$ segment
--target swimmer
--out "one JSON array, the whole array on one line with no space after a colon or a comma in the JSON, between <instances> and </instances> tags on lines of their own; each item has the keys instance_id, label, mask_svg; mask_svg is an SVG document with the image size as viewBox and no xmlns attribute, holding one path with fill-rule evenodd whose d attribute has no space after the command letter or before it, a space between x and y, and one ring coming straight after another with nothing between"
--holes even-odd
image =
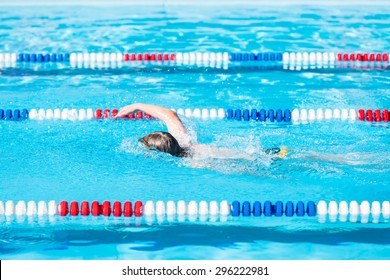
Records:
<instances>
[{"instance_id":1,"label":"swimmer","mask_svg":"<svg viewBox=\"0 0 390 280\"><path fill-rule=\"evenodd\" d=\"M220 148L209 145L197 143L192 143L187 131L179 117L175 112L169 109L149 104L135 103L124 107L119 111L116 117L117 118L139 111L142 111L164 122L168 129L168 132L162 132L160 131L151 133L143 137L138 140L146 149L164 152L176 157L188 157L196 159L214 158L219 159L241 159L253 161L257 158L254 156L235 149ZM274 148L263 151L267 154L275 155L279 158L284 157L287 153L287 148Z\"/></svg>"}]
</instances>

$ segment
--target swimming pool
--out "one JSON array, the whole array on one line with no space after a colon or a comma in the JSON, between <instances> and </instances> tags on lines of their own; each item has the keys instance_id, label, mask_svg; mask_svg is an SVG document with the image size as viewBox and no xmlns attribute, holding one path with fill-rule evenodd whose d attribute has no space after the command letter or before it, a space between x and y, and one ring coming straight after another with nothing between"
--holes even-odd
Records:
<instances>
[{"instance_id":1,"label":"swimming pool","mask_svg":"<svg viewBox=\"0 0 390 280\"><path fill-rule=\"evenodd\" d=\"M227 201L232 212L227 216L196 215L180 217L174 213L172 220L140 217L75 216L2 215L0 230L1 259L364 259L388 259L390 255L389 222L384 218L352 221L349 215L346 219L312 216L254 216L244 216L249 201L251 210L256 201L272 203L275 211L277 201L294 203L294 210L299 202L320 201L333 202L389 201L389 123L337 118L325 119L325 110L344 109L364 110L389 109L389 75L384 63L359 67L350 62L329 67L285 68L281 62L231 62L226 67L192 64L127 63L92 68L64 63L23 63L1 68L0 109L19 110L45 109L43 120L0 121L1 139L0 152L2 164L0 171L1 201L68 202L83 202L104 201L121 202L154 201L154 212L158 211L156 201L162 201L167 212L169 200L175 202L176 211L181 209L177 202L183 200L194 213L205 210L203 200L209 212L222 201ZM144 53L279 53L289 52L382 53L389 48L389 6L300 6L263 6L245 7L229 6L177 7L168 5L138 6L78 6L2 7L0 33L2 53ZM54 120L54 109L75 108L79 119L81 109L109 109L119 108L134 102L152 103L175 109L207 110L210 117L211 108L229 110L272 110L315 109L316 118L320 107L324 112L323 121L305 119L306 124L290 122L182 117L199 142L243 150L260 156L255 162L224 160L204 161L198 169L189 161L142 150L136 140L149 132L166 129L161 122L153 120ZM263 148L287 146L290 152L284 160L273 161L262 154ZM240 202L240 216L231 215L238 206L233 201ZM53 118L47 119L47 109L53 109Z\"/></svg>"}]
</instances>

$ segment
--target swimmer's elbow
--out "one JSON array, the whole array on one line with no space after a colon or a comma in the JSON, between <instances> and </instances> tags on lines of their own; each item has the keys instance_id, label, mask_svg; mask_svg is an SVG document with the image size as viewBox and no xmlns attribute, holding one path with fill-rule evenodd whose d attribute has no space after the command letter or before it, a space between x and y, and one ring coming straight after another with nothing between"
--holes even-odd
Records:
<instances>
[{"instance_id":1,"label":"swimmer's elbow","mask_svg":"<svg viewBox=\"0 0 390 280\"><path fill-rule=\"evenodd\" d=\"M176 112L175 112L171 110L168 111L170 111L168 115L169 115L169 116L172 120L177 119L179 119L179 117Z\"/></svg>"},{"instance_id":2,"label":"swimmer's elbow","mask_svg":"<svg viewBox=\"0 0 390 280\"><path fill-rule=\"evenodd\" d=\"M179 127L177 128L182 128L183 126L181 120L177 114L176 112L169 110L171 112L168 112L166 116L167 116L168 120L175 124L175 125Z\"/></svg>"},{"instance_id":3,"label":"swimmer's elbow","mask_svg":"<svg viewBox=\"0 0 390 280\"><path fill-rule=\"evenodd\" d=\"M164 116L165 119L164 120L167 126L170 133L174 135L175 138L177 138L178 134L177 136L178 132L180 134L186 133L186 130L181 120L177 114L177 113L171 110L168 111L170 112L166 112Z\"/></svg>"}]
</instances>

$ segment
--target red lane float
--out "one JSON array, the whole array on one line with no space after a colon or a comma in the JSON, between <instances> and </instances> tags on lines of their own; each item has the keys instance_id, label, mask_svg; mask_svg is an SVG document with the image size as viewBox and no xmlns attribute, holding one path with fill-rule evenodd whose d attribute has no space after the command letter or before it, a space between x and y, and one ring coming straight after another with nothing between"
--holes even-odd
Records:
<instances>
[{"instance_id":1,"label":"red lane float","mask_svg":"<svg viewBox=\"0 0 390 280\"><path fill-rule=\"evenodd\" d=\"M383 110L382 113L382 118L384 122L389 122L389 112L386 108L386 110Z\"/></svg>"},{"instance_id":2,"label":"red lane float","mask_svg":"<svg viewBox=\"0 0 390 280\"><path fill-rule=\"evenodd\" d=\"M380 122L381 120L381 116L380 109L379 111L378 109L374 111L374 119L376 122Z\"/></svg>"},{"instance_id":3,"label":"red lane float","mask_svg":"<svg viewBox=\"0 0 390 280\"><path fill-rule=\"evenodd\" d=\"M126 201L124 204L124 209L123 213L125 217L131 217L133 215L133 211L132 204L130 201Z\"/></svg>"},{"instance_id":4,"label":"red lane float","mask_svg":"<svg viewBox=\"0 0 390 280\"><path fill-rule=\"evenodd\" d=\"M105 201L101 204L97 201L93 201L91 204L91 210L87 201L82 201L80 209L77 201L72 201L70 204L70 210L67 201L61 201L58 208L58 214L61 216L67 216L68 214L71 216L76 216L80 215L83 216L87 216L91 215L94 216L98 216L102 215L107 217L112 215L116 217L121 217L122 215L125 217L132 217L133 215L140 218L143 214L143 205L141 201L136 201L133 209L131 201L125 201L123 204L123 209L120 201L115 201L111 207L111 201Z\"/></svg>"},{"instance_id":5,"label":"red lane float","mask_svg":"<svg viewBox=\"0 0 390 280\"><path fill-rule=\"evenodd\" d=\"M360 121L364 121L365 118L364 111L365 110L362 109L358 110L358 118Z\"/></svg>"},{"instance_id":6,"label":"red lane float","mask_svg":"<svg viewBox=\"0 0 390 280\"><path fill-rule=\"evenodd\" d=\"M59 215L61 216L65 216L69 213L68 202L66 201L61 201L59 207Z\"/></svg>"},{"instance_id":7,"label":"red lane float","mask_svg":"<svg viewBox=\"0 0 390 280\"><path fill-rule=\"evenodd\" d=\"M347 53L341 54L343 53L337 53L336 57L337 61L354 61L373 62L382 62L382 61L386 62L390 59L389 58L387 53L375 53L377 54L371 53L370 54L364 53L365 54L357 53Z\"/></svg>"},{"instance_id":8,"label":"red lane float","mask_svg":"<svg viewBox=\"0 0 390 280\"><path fill-rule=\"evenodd\" d=\"M110 117L110 110L109 109L105 109L104 112L104 118L106 119Z\"/></svg>"},{"instance_id":9,"label":"red lane float","mask_svg":"<svg viewBox=\"0 0 390 280\"><path fill-rule=\"evenodd\" d=\"M97 109L95 112L95 118L98 119L102 118L102 110L101 109Z\"/></svg>"},{"instance_id":10,"label":"red lane float","mask_svg":"<svg viewBox=\"0 0 390 280\"><path fill-rule=\"evenodd\" d=\"M143 118L143 113L140 111L139 110L136 114L136 119L138 120Z\"/></svg>"},{"instance_id":11,"label":"red lane float","mask_svg":"<svg viewBox=\"0 0 390 280\"><path fill-rule=\"evenodd\" d=\"M79 209L78 202L74 201L72 201L70 205L70 215L73 216L77 216L79 213Z\"/></svg>"},{"instance_id":12,"label":"red lane float","mask_svg":"<svg viewBox=\"0 0 390 280\"><path fill-rule=\"evenodd\" d=\"M138 217L142 216L143 212L142 202L140 201L136 201L134 207L134 214L137 218Z\"/></svg>"},{"instance_id":13,"label":"red lane float","mask_svg":"<svg viewBox=\"0 0 390 280\"><path fill-rule=\"evenodd\" d=\"M133 53L127 54L129 53L125 53L123 56L123 61L172 61L176 59L176 57L175 53L165 53L163 54L159 53L155 54L157 53L136 53L138 54Z\"/></svg>"},{"instance_id":14,"label":"red lane float","mask_svg":"<svg viewBox=\"0 0 390 280\"><path fill-rule=\"evenodd\" d=\"M86 216L90 215L90 211L89 204L87 201L83 201L81 204L81 214L82 216Z\"/></svg>"},{"instance_id":15,"label":"red lane float","mask_svg":"<svg viewBox=\"0 0 390 280\"><path fill-rule=\"evenodd\" d=\"M116 217L120 217L122 214L122 210L121 203L119 201L115 201L113 205L113 215Z\"/></svg>"},{"instance_id":16,"label":"red lane float","mask_svg":"<svg viewBox=\"0 0 390 280\"><path fill-rule=\"evenodd\" d=\"M367 110L366 113L366 120L372 122L373 120L372 110Z\"/></svg>"},{"instance_id":17,"label":"red lane float","mask_svg":"<svg viewBox=\"0 0 390 280\"><path fill-rule=\"evenodd\" d=\"M103 112L102 109L97 109L95 112L95 119L100 119L104 118L105 119L114 118L116 117L118 113L118 109L113 109L111 113L109 109L105 109ZM137 113L133 113L119 117L122 119L135 119L139 120L144 118L147 119L155 119L149 114L144 114L143 112L139 111Z\"/></svg>"},{"instance_id":18,"label":"red lane float","mask_svg":"<svg viewBox=\"0 0 390 280\"><path fill-rule=\"evenodd\" d=\"M104 201L102 205L102 212L103 216L110 216L111 214L111 205L109 201Z\"/></svg>"},{"instance_id":19,"label":"red lane float","mask_svg":"<svg viewBox=\"0 0 390 280\"><path fill-rule=\"evenodd\" d=\"M383 121L384 122L389 122L389 111L386 109L383 110L381 114L381 111L378 109L374 110L374 113L372 109L365 110L362 109L358 110L358 118L360 121L379 122Z\"/></svg>"},{"instance_id":20,"label":"red lane float","mask_svg":"<svg viewBox=\"0 0 390 280\"><path fill-rule=\"evenodd\" d=\"M99 201L93 201L91 207L92 209L91 214L94 216L99 216L100 214L100 206L98 202Z\"/></svg>"}]
</instances>

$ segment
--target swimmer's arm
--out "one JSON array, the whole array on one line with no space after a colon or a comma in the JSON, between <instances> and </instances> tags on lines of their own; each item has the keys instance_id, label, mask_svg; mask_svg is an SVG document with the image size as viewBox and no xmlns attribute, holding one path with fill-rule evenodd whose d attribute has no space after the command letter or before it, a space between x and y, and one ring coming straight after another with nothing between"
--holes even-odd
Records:
<instances>
[{"instance_id":1,"label":"swimmer's arm","mask_svg":"<svg viewBox=\"0 0 390 280\"><path fill-rule=\"evenodd\" d=\"M187 134L186 130L182 122L176 113L169 109L149 104L135 103L130 105L123 107L118 113L116 117L120 117L131 113L137 111L142 111L154 117L163 121L167 126L169 132L174 135L178 133L182 133Z\"/></svg>"}]
</instances>

